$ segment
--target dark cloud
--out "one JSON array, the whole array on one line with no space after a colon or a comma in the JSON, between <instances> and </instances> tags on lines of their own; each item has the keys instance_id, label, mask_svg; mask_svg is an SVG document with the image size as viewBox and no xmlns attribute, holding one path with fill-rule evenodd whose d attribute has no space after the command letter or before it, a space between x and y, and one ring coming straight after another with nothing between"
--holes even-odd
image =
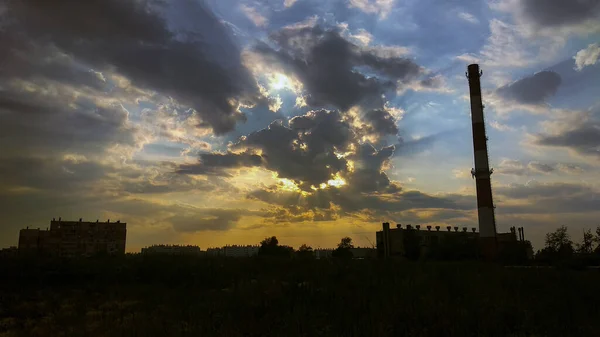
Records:
<instances>
[{"instance_id":1,"label":"dark cloud","mask_svg":"<svg viewBox=\"0 0 600 337\"><path fill-rule=\"evenodd\" d=\"M379 191L394 192L401 191L399 187L392 183L383 171L385 165L387 164L394 153L395 146L384 147L378 151L370 144L361 144L356 153L350 157L354 163L354 170L346 174L350 190L357 192L372 192Z\"/></svg>"},{"instance_id":2,"label":"dark cloud","mask_svg":"<svg viewBox=\"0 0 600 337\"><path fill-rule=\"evenodd\" d=\"M261 152L263 166L267 169L277 172L280 178L287 178L294 181L303 189L310 190L310 186L317 186L330 180L337 172L347 170L347 161L343 158L339 158L335 153L346 151L351 143L355 141L353 132L348 124L342 120L338 111L319 110L310 112L304 115L292 118L289 122L289 126L284 126L282 121L273 122L268 128L253 132L243 137L236 143L232 145L232 149L248 149Z\"/></svg>"},{"instance_id":3,"label":"dark cloud","mask_svg":"<svg viewBox=\"0 0 600 337\"><path fill-rule=\"evenodd\" d=\"M241 63L240 54L236 46L229 38L226 30L212 13L200 3L194 2L177 1L168 5L160 1L147 0L123 1L111 0L107 1L95 0L83 2L71 0L52 1L26 0L9 2L6 17L10 18L4 41L15 42L3 48L10 57L3 61L3 76L22 77L18 72L7 70L26 63L24 55L32 45L41 50L55 49L73 56L74 61L100 71L115 71L130 79L135 86L155 90L197 110L203 120L201 126L212 128L217 135L231 131L238 120L244 120L244 116L237 111L236 101L252 101L256 97L257 88L251 75ZM177 23L185 27L175 32L171 30L164 13L169 13L177 17ZM194 25L185 25L193 15ZM29 60L31 64L38 65L40 60ZM72 83L77 85L76 78L70 78Z\"/></svg>"},{"instance_id":4,"label":"dark cloud","mask_svg":"<svg viewBox=\"0 0 600 337\"><path fill-rule=\"evenodd\" d=\"M574 115L580 115L575 121L565 120L559 130L549 133L538 134L535 140L535 144L544 146L565 148L573 150L582 155L600 157L600 108L596 107L586 112L573 112Z\"/></svg>"},{"instance_id":5,"label":"dark cloud","mask_svg":"<svg viewBox=\"0 0 600 337\"><path fill-rule=\"evenodd\" d=\"M248 194L248 198L282 206L287 209L298 207L305 212L312 210L320 211L338 209L339 216L351 216L365 211L383 217L403 211L413 209L445 209L466 210L473 209L476 205L474 196L447 195L441 196L433 196L417 191L406 191L402 192L398 189L389 193L358 193L350 185L339 188L322 189L308 195L303 195L298 192L282 191L274 187L268 187L256 190Z\"/></svg>"},{"instance_id":6,"label":"dark cloud","mask_svg":"<svg viewBox=\"0 0 600 337\"><path fill-rule=\"evenodd\" d=\"M518 4L524 18L539 27L554 27L568 25L578 24L587 20L592 20L600 17L600 2L593 0L579 0L575 1L555 0L519 0Z\"/></svg>"},{"instance_id":7,"label":"dark cloud","mask_svg":"<svg viewBox=\"0 0 600 337\"><path fill-rule=\"evenodd\" d=\"M276 50L265 44L258 45L255 49L264 58L267 63L280 67L285 72L295 74L304 85L309 95L307 101L312 106L326 106L331 105L345 111L358 103L378 106L382 106L381 95L387 92L394 91L396 87L395 81L407 82L414 80L424 69L409 59L398 57L384 57L373 51L364 49L348 41L335 30L327 30L315 25L315 27L285 28L270 35L271 41L277 46ZM381 77L370 77L360 72L357 68L365 68Z\"/></svg>"},{"instance_id":8,"label":"dark cloud","mask_svg":"<svg viewBox=\"0 0 600 337\"><path fill-rule=\"evenodd\" d=\"M369 122L365 125L367 134L384 135L396 135L399 131L396 124L396 120L388 111L381 109L369 110L365 115L365 119Z\"/></svg>"},{"instance_id":9,"label":"dark cloud","mask_svg":"<svg viewBox=\"0 0 600 337\"><path fill-rule=\"evenodd\" d=\"M226 152L228 153L206 153L200 154L200 161L195 164L183 164L179 166L176 172L183 174L214 175L221 175L230 176L222 169L259 166L262 164L262 160L261 156L250 152L238 153Z\"/></svg>"},{"instance_id":10,"label":"dark cloud","mask_svg":"<svg viewBox=\"0 0 600 337\"><path fill-rule=\"evenodd\" d=\"M523 104L535 105L544 103L551 97L555 95L562 81L560 75L551 71L543 71L522 79L497 89L496 93L504 99L511 100Z\"/></svg>"},{"instance_id":11,"label":"dark cloud","mask_svg":"<svg viewBox=\"0 0 600 337\"><path fill-rule=\"evenodd\" d=\"M128 112L120 105L97 106L94 101L84 96L80 97L74 97L74 93L59 86L54 86L49 83L43 83L33 92L31 88L19 87L6 87L0 90L0 143L3 149L1 156L32 154L45 155L49 154L72 153L101 154L110 146L116 144L127 147L135 146L137 142L136 137L138 129L128 123Z\"/></svg>"},{"instance_id":12,"label":"dark cloud","mask_svg":"<svg viewBox=\"0 0 600 337\"><path fill-rule=\"evenodd\" d=\"M499 209L506 213L517 213L522 214L526 213L535 214L560 213L574 213L597 212L600 201L600 192L596 189L588 185L568 183L545 183L531 182L526 184L515 184L508 186L498 187L494 189L499 198ZM515 201L517 200L528 201L524 204L520 204L510 203L513 205L501 206L503 200L510 200Z\"/></svg>"},{"instance_id":13,"label":"dark cloud","mask_svg":"<svg viewBox=\"0 0 600 337\"><path fill-rule=\"evenodd\" d=\"M554 174L560 173L569 174L579 174L585 170L582 167L577 165L566 163L547 162L545 163L534 161L525 164L518 160L512 160L506 159L501 161L499 165L494 168L495 174L521 176L530 176L553 173Z\"/></svg>"},{"instance_id":14,"label":"dark cloud","mask_svg":"<svg viewBox=\"0 0 600 337\"><path fill-rule=\"evenodd\" d=\"M348 124L342 121L338 112L321 110L296 117L289 121L289 127L284 126L281 122L274 122L268 128L251 133L233 146L235 147L261 150L265 168L277 172L280 178L287 178L296 182L301 188L309 190L311 185L318 186L332 178L336 172L347 169L346 159L336 157L336 151L344 152L353 139L353 134Z\"/></svg>"},{"instance_id":15,"label":"dark cloud","mask_svg":"<svg viewBox=\"0 0 600 337\"><path fill-rule=\"evenodd\" d=\"M210 154L201 155L198 163L181 165L176 172L185 174L222 175L227 174L224 169L234 167L243 167L260 166L277 173L278 177L293 180L300 189L310 192L340 175L356 192L389 190L397 188L383 172L394 152L394 146L384 147L378 150L371 144L360 144L357 135L341 114L337 111L317 110L291 119L286 127L281 120L274 122L267 128L250 133L231 145L231 150L244 150L244 153ZM376 115L372 118L380 118L385 120L385 116Z\"/></svg>"},{"instance_id":16,"label":"dark cloud","mask_svg":"<svg viewBox=\"0 0 600 337\"><path fill-rule=\"evenodd\" d=\"M580 127L569 130L553 135L542 135L537 138L536 143L544 146L563 147L572 149L581 154L585 155L600 156L600 124L595 124L581 125Z\"/></svg>"},{"instance_id":17,"label":"dark cloud","mask_svg":"<svg viewBox=\"0 0 600 337\"><path fill-rule=\"evenodd\" d=\"M21 188L36 190L70 192L91 187L91 184L103 178L108 174L115 172L114 168L96 162L84 161L79 161L76 159L71 159L24 157L17 157L8 159L0 160L0 187L4 189L10 189Z\"/></svg>"}]
</instances>

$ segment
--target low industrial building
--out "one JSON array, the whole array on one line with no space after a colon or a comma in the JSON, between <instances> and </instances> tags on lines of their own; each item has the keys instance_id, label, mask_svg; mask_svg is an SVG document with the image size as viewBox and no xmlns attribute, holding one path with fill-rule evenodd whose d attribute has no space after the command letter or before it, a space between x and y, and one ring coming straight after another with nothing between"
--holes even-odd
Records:
<instances>
[{"instance_id":1,"label":"low industrial building","mask_svg":"<svg viewBox=\"0 0 600 337\"><path fill-rule=\"evenodd\" d=\"M142 248L141 253L147 255L177 255L200 256L202 253L200 247L191 245L153 245L148 247Z\"/></svg>"},{"instance_id":2,"label":"low industrial building","mask_svg":"<svg viewBox=\"0 0 600 337\"><path fill-rule=\"evenodd\" d=\"M0 249L0 258L13 258L17 256L18 256L18 248L14 246L11 247Z\"/></svg>"},{"instance_id":3,"label":"low industrial building","mask_svg":"<svg viewBox=\"0 0 600 337\"><path fill-rule=\"evenodd\" d=\"M377 250L373 248L363 247L356 247L352 248L349 249L352 253L353 258L358 259L363 259L376 258L377 256Z\"/></svg>"},{"instance_id":4,"label":"low industrial building","mask_svg":"<svg viewBox=\"0 0 600 337\"><path fill-rule=\"evenodd\" d=\"M444 245L449 246L450 249L462 246L466 246L477 247L477 242L479 238L479 233L476 228L472 228L453 226L447 226L442 229L441 226L427 226L423 228L419 225L414 226L410 225L403 226L399 224L394 228L390 228L390 223L383 223L382 231L376 232L377 254L380 257L406 257L411 254L422 256L429 256L435 249ZM511 243L524 242L524 232L522 227L520 228L511 227L510 233L498 233L496 237L499 246L509 246ZM519 234L519 238L517 240L517 229ZM531 255L528 251L528 256Z\"/></svg>"},{"instance_id":5,"label":"low industrial building","mask_svg":"<svg viewBox=\"0 0 600 337\"><path fill-rule=\"evenodd\" d=\"M333 249L330 249L318 248L314 250L313 251L314 255L316 259L323 259L330 258L332 257Z\"/></svg>"},{"instance_id":6,"label":"low industrial building","mask_svg":"<svg viewBox=\"0 0 600 337\"><path fill-rule=\"evenodd\" d=\"M77 221L65 221L60 218L57 220L53 219L50 223L50 228L45 230L28 228L20 230L18 249L19 255L30 255L64 257L89 256L105 254L106 255L121 255L125 254L126 242L126 223L118 221L114 222L107 221L105 222L85 222L80 219Z\"/></svg>"},{"instance_id":7,"label":"low industrial building","mask_svg":"<svg viewBox=\"0 0 600 337\"><path fill-rule=\"evenodd\" d=\"M206 252L206 256L213 256L236 257L250 257L258 255L258 252L260 247L255 245L245 245L247 246L239 245L229 245L219 248L208 248Z\"/></svg>"}]
</instances>

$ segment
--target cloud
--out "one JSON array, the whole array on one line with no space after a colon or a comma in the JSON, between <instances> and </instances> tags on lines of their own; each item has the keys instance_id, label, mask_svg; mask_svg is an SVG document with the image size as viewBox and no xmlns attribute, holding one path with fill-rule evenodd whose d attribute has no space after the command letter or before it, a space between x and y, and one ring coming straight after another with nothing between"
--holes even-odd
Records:
<instances>
[{"instance_id":1,"label":"cloud","mask_svg":"<svg viewBox=\"0 0 600 337\"><path fill-rule=\"evenodd\" d=\"M284 0L284 7L288 8L293 6L298 0Z\"/></svg>"},{"instance_id":2,"label":"cloud","mask_svg":"<svg viewBox=\"0 0 600 337\"><path fill-rule=\"evenodd\" d=\"M580 174L584 171L582 167L574 164L564 163L555 163L549 162L543 163L536 161L531 161L525 164L519 160L503 159L498 166L494 168L496 174L504 175L523 176L533 176L543 174L552 174L562 173L572 175Z\"/></svg>"},{"instance_id":3,"label":"cloud","mask_svg":"<svg viewBox=\"0 0 600 337\"><path fill-rule=\"evenodd\" d=\"M368 14L374 14L378 15L381 19L385 19L388 16L392 9L394 4L394 0L348 0L348 6L351 8L357 8Z\"/></svg>"},{"instance_id":4,"label":"cloud","mask_svg":"<svg viewBox=\"0 0 600 337\"><path fill-rule=\"evenodd\" d=\"M459 18L473 24L478 24L479 22L479 20L473 15L467 12L460 12L458 15Z\"/></svg>"},{"instance_id":5,"label":"cloud","mask_svg":"<svg viewBox=\"0 0 600 337\"><path fill-rule=\"evenodd\" d=\"M596 188L580 184L564 183L539 183L534 181L526 184L514 184L509 186L497 187L494 190L502 202L506 204L502 208L504 212L523 213L573 213L596 212L600 194ZM527 201L527 203L520 202Z\"/></svg>"},{"instance_id":6,"label":"cloud","mask_svg":"<svg viewBox=\"0 0 600 337\"><path fill-rule=\"evenodd\" d=\"M509 23L496 18L489 21L490 36L487 39L484 45L478 53L468 53L457 56L457 59L469 63L481 63L483 67L498 68L526 67L539 62L544 62L552 60L557 52L563 47L565 41L561 35L554 35L535 38L531 38L527 30L523 26Z\"/></svg>"},{"instance_id":7,"label":"cloud","mask_svg":"<svg viewBox=\"0 0 600 337\"><path fill-rule=\"evenodd\" d=\"M273 122L266 128L241 137L229 146L230 152L223 154L216 153L200 155L198 164L182 164L176 172L184 174L225 175L224 169L235 167L245 167L260 166L277 174L277 177L290 180L294 187L305 192L312 193L317 189L346 184L357 191L380 191L393 187L384 170L394 152L394 146L384 147L378 150L372 145L359 143L359 133L365 133L381 135L394 135L398 132L393 119L389 112L382 110L368 111L364 122L358 129L349 122L349 118L342 116L338 111L316 110L290 119L287 126L280 120Z\"/></svg>"},{"instance_id":8,"label":"cloud","mask_svg":"<svg viewBox=\"0 0 600 337\"><path fill-rule=\"evenodd\" d=\"M181 164L175 172L182 174L203 175L218 175L231 176L222 169L259 166L262 164L262 160L261 156L250 152L238 153L226 152L228 153L204 153L200 154L200 161L195 164Z\"/></svg>"},{"instance_id":9,"label":"cloud","mask_svg":"<svg viewBox=\"0 0 600 337\"><path fill-rule=\"evenodd\" d=\"M497 89L496 92L502 99L513 101L520 104L531 105L539 105L544 103L556 93L562 81L561 77L557 73L550 71L542 71L530 76L526 77Z\"/></svg>"},{"instance_id":10,"label":"cloud","mask_svg":"<svg viewBox=\"0 0 600 337\"><path fill-rule=\"evenodd\" d=\"M107 96L92 89L77 88L47 81L36 83L14 80L5 84L0 91L0 132L3 136L0 140L0 145L3 150L0 157L35 155L39 156L58 155L68 153L85 154L89 156L106 156L108 151L116 146L133 151L144 143L139 127L132 125L128 118L128 112L119 103L106 101Z\"/></svg>"},{"instance_id":11,"label":"cloud","mask_svg":"<svg viewBox=\"0 0 600 337\"><path fill-rule=\"evenodd\" d=\"M194 108L202 119L200 126L212 128L215 133L220 134L233 130L237 121L244 120L244 115L237 111L240 103L257 100L258 89L252 76L241 63L239 50L229 37L226 29L204 5L194 2L176 1L168 4L151 0L143 1L92 0L81 3L65 0L53 1L51 5L42 1L26 0L11 2L4 16L12 18L3 33L9 37L2 40L12 42L3 48L10 57L2 62L10 68L13 63L23 62L21 57L31 44L49 50L54 48L63 53L71 55L77 64L102 72L114 71L131 81L134 86L156 91L163 95L172 97L184 105Z\"/></svg>"},{"instance_id":12,"label":"cloud","mask_svg":"<svg viewBox=\"0 0 600 337\"><path fill-rule=\"evenodd\" d=\"M394 92L397 80L403 83L412 81L424 72L423 68L406 58L387 55L377 52L378 48L361 47L348 41L336 30L325 30L318 26L310 27L287 27L270 35L270 40L279 48L275 49L265 44L257 45L254 50L264 64L270 64L271 70L275 69L299 80L307 93L305 102L314 107L323 107L332 106L345 111L358 104L374 107L383 107L382 95L389 92ZM369 69L375 76L368 76L357 69Z\"/></svg>"},{"instance_id":13,"label":"cloud","mask_svg":"<svg viewBox=\"0 0 600 337\"><path fill-rule=\"evenodd\" d=\"M436 74L438 75L429 76L417 81L410 83L404 84L400 83L397 90L398 94L402 94L407 90L412 90L417 92L424 91L444 93L450 93L455 92L450 88L449 88L444 77L440 74Z\"/></svg>"},{"instance_id":14,"label":"cloud","mask_svg":"<svg viewBox=\"0 0 600 337\"><path fill-rule=\"evenodd\" d=\"M251 7L241 3L240 8L245 15L258 27L263 27L267 26L268 22L268 19L257 11L254 7ZM286 6L287 8L287 3Z\"/></svg>"},{"instance_id":15,"label":"cloud","mask_svg":"<svg viewBox=\"0 0 600 337\"><path fill-rule=\"evenodd\" d=\"M564 115L553 121L549 121L544 124L545 132L534 135L534 144L549 147L556 147L568 149L580 155L600 158L600 109L596 106L586 111L564 111Z\"/></svg>"},{"instance_id":16,"label":"cloud","mask_svg":"<svg viewBox=\"0 0 600 337\"><path fill-rule=\"evenodd\" d=\"M211 209L202 209L194 207L184 207L180 206L174 215L165 220L172 223L174 231L188 233L211 230L214 231L225 231L234 228L239 220L245 215L250 215L258 213L242 209L221 209L217 208Z\"/></svg>"},{"instance_id":17,"label":"cloud","mask_svg":"<svg viewBox=\"0 0 600 337\"><path fill-rule=\"evenodd\" d=\"M534 33L543 33L560 31L573 32L593 32L599 28L598 19L600 16L600 3L592 0L576 1L552 0L501 0L492 5L493 8L507 12L510 12L518 23L525 26Z\"/></svg>"},{"instance_id":18,"label":"cloud","mask_svg":"<svg viewBox=\"0 0 600 337\"><path fill-rule=\"evenodd\" d=\"M600 56L600 46L597 42L593 44L589 44L588 47L577 52L577 54L573 57L576 65L575 69L580 72L584 67L589 66L595 65L597 61Z\"/></svg>"},{"instance_id":19,"label":"cloud","mask_svg":"<svg viewBox=\"0 0 600 337\"><path fill-rule=\"evenodd\" d=\"M508 131L514 131L517 129L506 124L501 123L496 120L491 120L488 124L493 128L499 131L507 132Z\"/></svg>"},{"instance_id":20,"label":"cloud","mask_svg":"<svg viewBox=\"0 0 600 337\"><path fill-rule=\"evenodd\" d=\"M374 109L376 110L371 110L366 113L365 118L369 123L366 126L368 134L385 135L396 135L398 132L398 128L396 124L396 119L391 114L391 113L383 109Z\"/></svg>"}]
</instances>

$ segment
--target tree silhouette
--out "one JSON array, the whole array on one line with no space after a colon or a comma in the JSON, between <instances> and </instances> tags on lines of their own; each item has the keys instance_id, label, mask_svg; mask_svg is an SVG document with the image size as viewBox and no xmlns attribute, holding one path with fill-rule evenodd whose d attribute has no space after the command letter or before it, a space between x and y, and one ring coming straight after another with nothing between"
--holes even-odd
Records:
<instances>
[{"instance_id":1,"label":"tree silhouette","mask_svg":"<svg viewBox=\"0 0 600 337\"><path fill-rule=\"evenodd\" d=\"M591 254L594 249L593 244L594 246L594 237L590 229L587 230L584 230L583 235L583 239L581 243L576 245L578 254L579 253L586 254Z\"/></svg>"},{"instance_id":2,"label":"tree silhouette","mask_svg":"<svg viewBox=\"0 0 600 337\"><path fill-rule=\"evenodd\" d=\"M284 257L291 257L294 252L293 248L288 246L280 246L278 239L274 236L268 237L261 241L261 245L259 249L258 256Z\"/></svg>"},{"instance_id":3,"label":"tree silhouette","mask_svg":"<svg viewBox=\"0 0 600 337\"><path fill-rule=\"evenodd\" d=\"M354 248L353 244L352 243L352 238L348 237L343 237L345 238L342 238L340 243L338 244L338 248L347 249Z\"/></svg>"},{"instance_id":4,"label":"tree silhouette","mask_svg":"<svg viewBox=\"0 0 600 337\"><path fill-rule=\"evenodd\" d=\"M298 258L307 259L313 258L314 256L313 248L305 244L304 244L300 246L296 254L297 254Z\"/></svg>"},{"instance_id":5,"label":"tree silhouette","mask_svg":"<svg viewBox=\"0 0 600 337\"><path fill-rule=\"evenodd\" d=\"M547 233L545 241L546 247L553 251L558 253L569 254L573 252L573 243L567 231L567 226L560 226L556 231L551 233Z\"/></svg>"},{"instance_id":6,"label":"tree silhouette","mask_svg":"<svg viewBox=\"0 0 600 337\"><path fill-rule=\"evenodd\" d=\"M352 243L352 239L349 237L343 237L338 245L338 246L332 253L332 257L337 258L352 258L353 254L351 250L349 249L354 248L354 247Z\"/></svg>"},{"instance_id":7,"label":"tree silhouette","mask_svg":"<svg viewBox=\"0 0 600 337\"><path fill-rule=\"evenodd\" d=\"M599 225L596 229L595 233L594 242L596 243L596 247L594 251L595 252L598 254L600 254L600 227Z\"/></svg>"},{"instance_id":8,"label":"tree silhouette","mask_svg":"<svg viewBox=\"0 0 600 337\"><path fill-rule=\"evenodd\" d=\"M573 243L567 231L566 226L561 226L554 232L546 234L545 244L545 248L540 251L536 254L536 260L554 263L563 260L567 260L571 258L573 254Z\"/></svg>"}]
</instances>

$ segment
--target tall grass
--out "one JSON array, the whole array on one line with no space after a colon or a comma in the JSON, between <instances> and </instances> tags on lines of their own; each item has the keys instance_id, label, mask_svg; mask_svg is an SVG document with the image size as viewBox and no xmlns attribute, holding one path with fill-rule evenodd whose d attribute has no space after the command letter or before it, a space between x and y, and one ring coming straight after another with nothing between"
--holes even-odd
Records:
<instances>
[{"instance_id":1,"label":"tall grass","mask_svg":"<svg viewBox=\"0 0 600 337\"><path fill-rule=\"evenodd\" d=\"M76 261L4 261L0 266L0 336L396 336L401 335L424 336L596 336L600 330L600 293L596 290L600 280L599 271L570 271L551 269L508 269L497 266L472 263L415 263L392 261L351 260L347 261L299 260L165 258L128 257L120 259Z\"/></svg>"}]
</instances>

